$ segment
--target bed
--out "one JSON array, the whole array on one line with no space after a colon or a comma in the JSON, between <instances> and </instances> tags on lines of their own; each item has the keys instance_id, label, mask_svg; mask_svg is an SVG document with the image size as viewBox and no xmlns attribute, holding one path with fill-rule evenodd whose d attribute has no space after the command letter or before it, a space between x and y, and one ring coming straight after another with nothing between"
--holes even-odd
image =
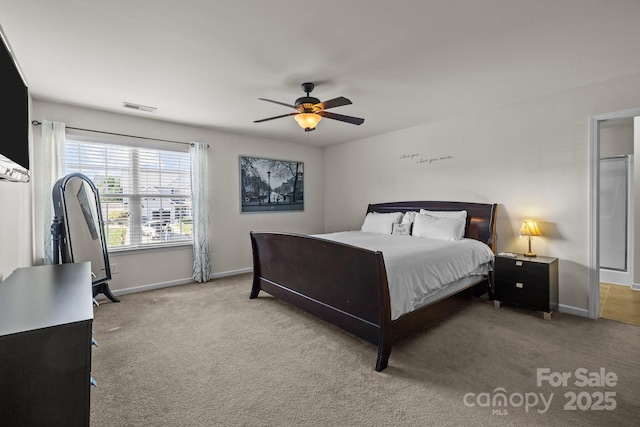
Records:
<instances>
[{"instance_id":1,"label":"bed","mask_svg":"<svg viewBox=\"0 0 640 427\"><path fill-rule=\"evenodd\" d=\"M470 295L480 295L490 291L489 276L486 271L456 280L455 287L444 286L416 307L410 307L409 311L392 314L392 307L389 277L382 250L374 250L341 241L341 236L323 235L304 235L275 232L250 232L253 255L253 279L250 298L254 299L263 291L316 316L378 346L375 371L383 371L388 365L392 343L459 309L466 304ZM482 243L492 255L495 250L495 221L497 210L497 204L430 201L374 203L368 206L365 224L369 216L380 214L415 212L466 212L463 228L464 241L471 239ZM421 238L410 236L406 240ZM396 283L391 282L393 291Z\"/></svg>"}]
</instances>

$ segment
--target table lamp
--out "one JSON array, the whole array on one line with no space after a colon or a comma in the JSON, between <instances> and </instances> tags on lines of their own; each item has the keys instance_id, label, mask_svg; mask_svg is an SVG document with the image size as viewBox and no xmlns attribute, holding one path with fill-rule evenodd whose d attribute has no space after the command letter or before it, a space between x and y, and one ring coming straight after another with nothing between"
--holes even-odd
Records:
<instances>
[{"instance_id":1,"label":"table lamp","mask_svg":"<svg viewBox=\"0 0 640 427\"><path fill-rule=\"evenodd\" d=\"M536 253L532 252L531 245L532 236L541 236L540 232L535 219L524 219L519 232L520 236L528 236L528 252L524 254L524 256L531 257L536 257Z\"/></svg>"}]
</instances>

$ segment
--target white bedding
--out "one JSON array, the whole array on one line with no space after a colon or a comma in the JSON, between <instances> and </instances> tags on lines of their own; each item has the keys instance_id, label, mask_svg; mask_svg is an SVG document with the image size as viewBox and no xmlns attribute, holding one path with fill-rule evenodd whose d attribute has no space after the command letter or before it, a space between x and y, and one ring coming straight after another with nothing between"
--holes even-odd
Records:
<instances>
[{"instance_id":1,"label":"white bedding","mask_svg":"<svg viewBox=\"0 0 640 427\"><path fill-rule=\"evenodd\" d=\"M389 286L392 320L393 320L424 305L428 299L449 284L470 276L487 274L494 256L488 245L473 239L450 241L409 236L372 233L356 231L314 235L320 238L348 244L383 253Z\"/></svg>"}]
</instances>

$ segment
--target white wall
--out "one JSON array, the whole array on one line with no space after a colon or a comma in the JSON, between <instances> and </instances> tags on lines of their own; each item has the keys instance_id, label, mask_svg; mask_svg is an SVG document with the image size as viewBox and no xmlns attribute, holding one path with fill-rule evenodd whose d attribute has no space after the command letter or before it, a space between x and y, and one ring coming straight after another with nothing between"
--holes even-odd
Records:
<instances>
[{"instance_id":1,"label":"white wall","mask_svg":"<svg viewBox=\"0 0 640 427\"><path fill-rule=\"evenodd\" d=\"M634 138L634 122L633 118L627 118L625 119L612 120L608 122L601 123L600 134L600 157L603 158L620 156L634 153L634 148L633 144Z\"/></svg>"},{"instance_id":2,"label":"white wall","mask_svg":"<svg viewBox=\"0 0 640 427\"><path fill-rule=\"evenodd\" d=\"M209 186L211 198L211 244L214 275L222 275L249 270L252 266L249 230L262 230L287 231L303 233L317 233L323 231L323 157L321 148L304 145L235 135L204 128L158 121L146 118L105 112L51 102L35 100L33 110L33 119L41 121L45 119L65 122L67 126L177 141L200 141L209 143ZM249 214L240 214L239 183L239 155L302 161L305 165L305 212ZM112 265L117 264L117 272L110 283L111 291L189 282L192 275L192 247L186 247L181 249L165 249L111 254L110 259ZM36 259L42 262L43 218L43 203L50 201L50 195L45 193L38 180L37 171L42 164L40 144L40 127L34 129L35 161L35 174Z\"/></svg>"},{"instance_id":3,"label":"white wall","mask_svg":"<svg viewBox=\"0 0 640 427\"><path fill-rule=\"evenodd\" d=\"M368 203L404 200L437 200L485 202L499 203L497 230L497 247L499 251L525 252L526 240L516 237L522 218L529 217L538 219L543 237L534 238L533 249L537 254L559 257L560 310L588 316L589 138L589 119L591 115L640 106L640 73L628 77L471 115L422 125L412 128L330 147L325 150L325 231L360 228Z\"/></svg>"}]
</instances>

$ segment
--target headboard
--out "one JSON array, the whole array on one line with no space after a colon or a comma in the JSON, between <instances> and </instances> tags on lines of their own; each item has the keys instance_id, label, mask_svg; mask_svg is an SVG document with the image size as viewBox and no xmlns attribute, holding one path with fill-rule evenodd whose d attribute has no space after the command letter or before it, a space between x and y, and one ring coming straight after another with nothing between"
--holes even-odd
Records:
<instances>
[{"instance_id":1,"label":"headboard","mask_svg":"<svg viewBox=\"0 0 640 427\"><path fill-rule=\"evenodd\" d=\"M422 209L437 211L459 211L463 210L467 211L467 222L465 230L465 237L475 239L484 242L495 252L496 236L495 231L497 210L498 204L490 204L466 202L426 201L403 201L401 202L393 202L373 204L369 204L367 213L372 212L384 213L395 212L418 211Z\"/></svg>"}]
</instances>

